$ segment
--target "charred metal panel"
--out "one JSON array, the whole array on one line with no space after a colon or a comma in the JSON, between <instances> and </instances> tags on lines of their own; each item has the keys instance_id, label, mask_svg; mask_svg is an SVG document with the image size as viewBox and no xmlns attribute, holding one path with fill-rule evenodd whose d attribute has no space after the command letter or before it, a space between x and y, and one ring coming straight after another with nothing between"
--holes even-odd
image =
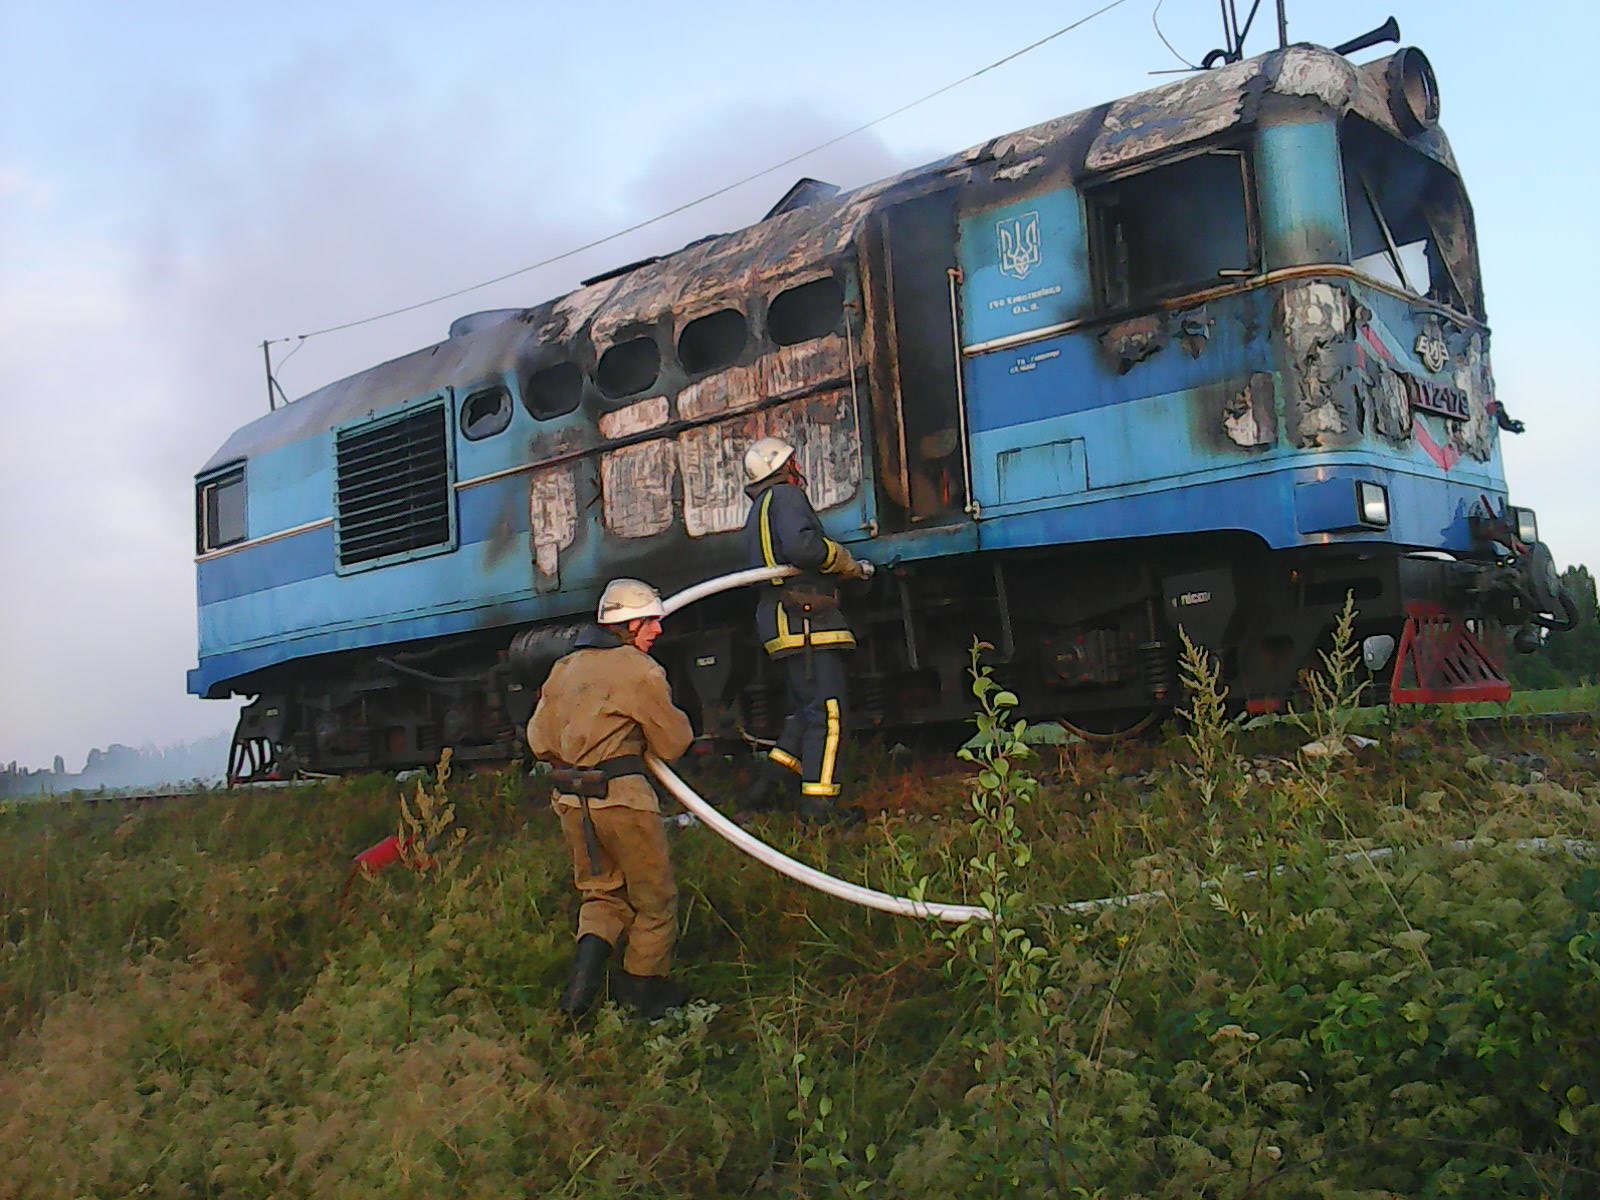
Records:
<instances>
[{"instance_id":1,"label":"charred metal panel","mask_svg":"<svg viewBox=\"0 0 1600 1200\"><path fill-rule=\"evenodd\" d=\"M1276 298L1277 324L1282 331L1286 361L1286 414L1289 439L1300 448L1350 445L1359 437L1359 415L1355 401L1355 360L1352 334L1354 327L1351 296L1342 284L1318 280L1290 282L1279 290Z\"/></svg>"},{"instance_id":2,"label":"charred metal panel","mask_svg":"<svg viewBox=\"0 0 1600 1200\"><path fill-rule=\"evenodd\" d=\"M771 350L751 364L733 367L686 386L677 396L678 416L685 420L695 420L721 413L733 413L753 407L765 399L798 390L811 383L845 376L849 369L847 348L844 337L836 334Z\"/></svg>"},{"instance_id":3,"label":"charred metal panel","mask_svg":"<svg viewBox=\"0 0 1600 1200\"><path fill-rule=\"evenodd\" d=\"M751 442L765 436L779 436L796 445L796 457L808 479L808 494L819 512L845 502L858 493L861 477L860 452L848 390L822 393L686 431L678 436L678 457L683 477L684 528L692 538L741 528L751 503L743 488L742 453Z\"/></svg>"},{"instance_id":4,"label":"charred metal panel","mask_svg":"<svg viewBox=\"0 0 1600 1200\"><path fill-rule=\"evenodd\" d=\"M1486 461L1492 456L1496 424L1492 416L1496 404L1494 395L1485 335L1477 331L1467 332L1451 330L1458 335L1451 348L1454 365L1453 376L1457 387L1468 395L1468 420L1450 423L1451 444L1462 454L1478 461Z\"/></svg>"},{"instance_id":5,"label":"charred metal panel","mask_svg":"<svg viewBox=\"0 0 1600 1200\"><path fill-rule=\"evenodd\" d=\"M601 436L609 440L618 439L665 425L669 415L669 402L666 396L656 396L639 401L600 416L598 422Z\"/></svg>"},{"instance_id":6,"label":"charred metal panel","mask_svg":"<svg viewBox=\"0 0 1600 1200\"><path fill-rule=\"evenodd\" d=\"M1252 374L1246 386L1238 391L1223 409L1223 425L1230 440L1239 446L1251 449L1270 446L1276 442L1276 394L1273 375L1264 371Z\"/></svg>"},{"instance_id":7,"label":"charred metal panel","mask_svg":"<svg viewBox=\"0 0 1600 1200\"><path fill-rule=\"evenodd\" d=\"M1357 284L1369 304L1356 304L1355 346L1358 396L1377 433L1400 446L1413 442L1439 467L1448 472L1462 457L1487 463L1495 452L1495 399L1489 365L1486 333L1409 301Z\"/></svg>"},{"instance_id":8,"label":"charred metal panel","mask_svg":"<svg viewBox=\"0 0 1600 1200\"><path fill-rule=\"evenodd\" d=\"M559 584L559 557L561 551L572 544L576 535L577 519L575 468L567 463L533 472L530 478L530 539L534 557L536 589L543 591L554 590Z\"/></svg>"},{"instance_id":9,"label":"charred metal panel","mask_svg":"<svg viewBox=\"0 0 1600 1200\"><path fill-rule=\"evenodd\" d=\"M1137 364L1153 356L1166 346L1168 338L1166 314L1150 314L1119 322L1109 327L1101 334L1098 340L1107 361L1118 374L1125 374Z\"/></svg>"},{"instance_id":10,"label":"charred metal panel","mask_svg":"<svg viewBox=\"0 0 1600 1200\"><path fill-rule=\"evenodd\" d=\"M1113 102L1089 151L1086 167L1091 172L1107 171L1191 142L1220 135L1239 124L1251 86L1262 87L1265 59L1257 58L1229 65Z\"/></svg>"},{"instance_id":11,"label":"charred metal panel","mask_svg":"<svg viewBox=\"0 0 1600 1200\"><path fill-rule=\"evenodd\" d=\"M672 441L664 438L633 445L602 455L600 472L604 522L608 531L624 538L644 537L665 531L673 522L672 490L676 471L676 458Z\"/></svg>"}]
</instances>

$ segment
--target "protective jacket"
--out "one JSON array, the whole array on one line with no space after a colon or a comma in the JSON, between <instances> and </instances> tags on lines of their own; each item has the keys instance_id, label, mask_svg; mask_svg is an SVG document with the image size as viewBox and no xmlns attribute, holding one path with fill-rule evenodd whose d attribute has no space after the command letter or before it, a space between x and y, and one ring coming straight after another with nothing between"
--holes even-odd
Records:
<instances>
[{"instance_id":1,"label":"protective jacket","mask_svg":"<svg viewBox=\"0 0 1600 1200\"><path fill-rule=\"evenodd\" d=\"M674 705L665 671L660 664L607 629L596 627L580 636L574 650L557 661L544 685L527 731L531 751L540 759L588 768L621 757L642 755L647 749L668 762L680 758L694 738L688 716ZM659 813L659 800L648 777L631 773L609 780L605 797L590 799L591 809L619 806ZM581 808L580 797L557 791L555 801L558 808Z\"/></svg>"},{"instance_id":2,"label":"protective jacket","mask_svg":"<svg viewBox=\"0 0 1600 1200\"><path fill-rule=\"evenodd\" d=\"M860 577L861 570L847 549L823 534L820 521L803 489L790 483L761 481L746 488L753 505L744 527L751 566L794 565L801 574L760 588L756 617L758 634L767 653L777 659L811 648L819 650L850 650L856 643L839 607L837 581Z\"/></svg>"}]
</instances>

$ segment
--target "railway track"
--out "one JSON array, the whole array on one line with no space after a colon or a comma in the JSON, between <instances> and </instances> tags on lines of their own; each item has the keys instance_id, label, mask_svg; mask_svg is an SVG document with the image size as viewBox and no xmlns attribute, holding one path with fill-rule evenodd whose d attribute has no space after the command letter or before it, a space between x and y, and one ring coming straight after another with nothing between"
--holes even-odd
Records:
<instances>
[{"instance_id":1,"label":"railway track","mask_svg":"<svg viewBox=\"0 0 1600 1200\"><path fill-rule=\"evenodd\" d=\"M1471 735L1489 737L1501 732L1528 731L1562 732L1595 727L1600 721L1600 715L1593 711L1574 712L1522 713L1468 718L1465 723Z\"/></svg>"},{"instance_id":2,"label":"railway track","mask_svg":"<svg viewBox=\"0 0 1600 1200\"><path fill-rule=\"evenodd\" d=\"M173 800L212 795L224 790L240 796L314 784L316 779L262 781L237 785L230 789L214 788L171 788L108 790L89 792L73 792L47 797L11 797L10 803L55 803L62 806L85 805L92 808L104 805L123 807L150 806ZM1593 711L1566 711L1542 713L1519 713L1466 718L1464 724L1473 740L1489 742L1501 737L1523 733L1564 733L1595 729L1600 723L1600 714Z\"/></svg>"}]
</instances>

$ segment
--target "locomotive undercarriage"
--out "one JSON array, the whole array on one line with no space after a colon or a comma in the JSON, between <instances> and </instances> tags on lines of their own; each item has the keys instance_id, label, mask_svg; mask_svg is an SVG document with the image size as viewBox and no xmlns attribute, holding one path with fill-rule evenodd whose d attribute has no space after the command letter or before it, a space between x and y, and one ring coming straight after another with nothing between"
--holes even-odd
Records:
<instances>
[{"instance_id":1,"label":"locomotive undercarriage","mask_svg":"<svg viewBox=\"0 0 1600 1200\"><path fill-rule=\"evenodd\" d=\"M1415 558L1387 549L1329 556L1326 548L1273 553L1248 539L1127 544L1090 553L1060 549L999 553L953 565L938 560L887 567L868 585L846 585L845 603L859 644L852 657L851 723L857 730L958 724L971 716L970 651L974 638L1031 721L1058 720L1090 738L1136 732L1180 706L1178 629L1216 656L1235 711L1278 711L1295 693L1300 675L1326 647L1347 594L1356 599L1356 640L1400 638L1410 604L1435 602L1462 618L1479 617L1478 632L1491 644L1507 616L1502 573L1488 566ZM519 756L538 686L582 626L562 621L508 636L494 629L422 646L346 653L256 681L261 695L241 713L229 778L287 777L293 773L405 768L431 764L446 745L460 762L504 762ZM774 737L786 714L782 679L754 642L748 593L715 597L672 618L656 651L702 735L726 746ZM1390 699L1387 661L1374 663L1366 698L1376 704Z\"/></svg>"}]
</instances>

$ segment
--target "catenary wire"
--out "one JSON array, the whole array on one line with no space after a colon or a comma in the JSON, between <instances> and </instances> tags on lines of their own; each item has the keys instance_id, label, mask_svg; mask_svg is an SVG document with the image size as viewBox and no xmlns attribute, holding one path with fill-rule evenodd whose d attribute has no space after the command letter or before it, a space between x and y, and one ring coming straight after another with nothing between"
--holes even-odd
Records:
<instances>
[{"instance_id":1,"label":"catenary wire","mask_svg":"<svg viewBox=\"0 0 1600 1200\"><path fill-rule=\"evenodd\" d=\"M990 72L1072 31L1127 2L1123 0L1112 0L1085 16L1039 39L956 80L794 155L646 219L520 268L468 286L380 313L294 335L269 340L269 344L299 341L372 323L459 297L551 265L613 241L672 217L820 152Z\"/></svg>"}]
</instances>

